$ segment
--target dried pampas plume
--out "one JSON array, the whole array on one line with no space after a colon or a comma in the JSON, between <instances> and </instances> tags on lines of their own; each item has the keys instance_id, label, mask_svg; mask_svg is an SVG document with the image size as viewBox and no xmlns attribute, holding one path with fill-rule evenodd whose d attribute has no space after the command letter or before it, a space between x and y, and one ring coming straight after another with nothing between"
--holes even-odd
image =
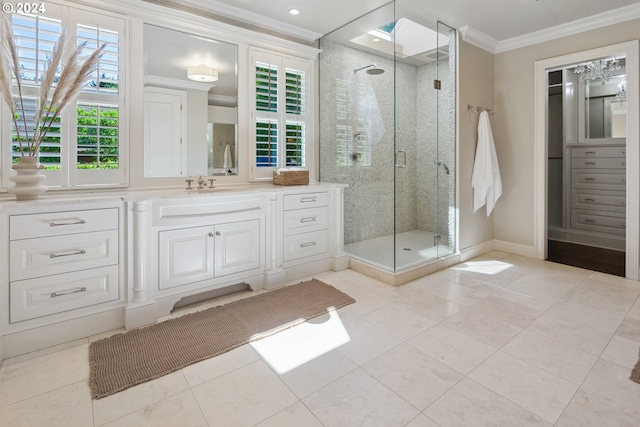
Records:
<instances>
[{"instance_id":1,"label":"dried pampas plume","mask_svg":"<svg viewBox=\"0 0 640 427\"><path fill-rule=\"evenodd\" d=\"M6 13L2 20L2 51L0 55L0 88L4 102L8 105L13 122L19 144L21 155L36 156L44 139L62 111L76 96L95 71L106 44L102 45L89 56L84 59L80 56L85 45L73 46L68 42L63 28L59 39L55 46L51 55L46 64L44 74L39 86L39 97L35 119L35 126L30 136L27 124L22 89L22 83L19 72L20 67L18 53L13 35L11 18ZM12 92L12 78L16 79L17 93L17 99L14 103ZM26 135L20 135L19 119L22 120L23 129ZM54 88L56 72L60 69L59 78Z\"/></svg>"}]
</instances>

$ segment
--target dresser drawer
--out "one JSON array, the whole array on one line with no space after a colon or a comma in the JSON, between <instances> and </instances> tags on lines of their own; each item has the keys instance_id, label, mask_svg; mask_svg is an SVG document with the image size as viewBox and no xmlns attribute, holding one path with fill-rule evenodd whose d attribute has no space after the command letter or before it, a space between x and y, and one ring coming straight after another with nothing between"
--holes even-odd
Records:
<instances>
[{"instance_id":1,"label":"dresser drawer","mask_svg":"<svg viewBox=\"0 0 640 427\"><path fill-rule=\"evenodd\" d=\"M571 158L592 158L597 157L601 158L606 157L613 157L626 158L626 147L591 147L588 146L584 147L575 147L571 148Z\"/></svg>"},{"instance_id":2,"label":"dresser drawer","mask_svg":"<svg viewBox=\"0 0 640 427\"><path fill-rule=\"evenodd\" d=\"M626 169L626 158L571 158L571 165L572 169Z\"/></svg>"},{"instance_id":3,"label":"dresser drawer","mask_svg":"<svg viewBox=\"0 0 640 427\"><path fill-rule=\"evenodd\" d=\"M574 228L599 232L624 235L626 231L626 220L624 214L599 212L571 209L571 227Z\"/></svg>"},{"instance_id":4,"label":"dresser drawer","mask_svg":"<svg viewBox=\"0 0 640 427\"><path fill-rule=\"evenodd\" d=\"M581 189L610 190L625 191L626 187L626 176L622 171L608 170L596 170L592 171L580 170L571 170L571 187Z\"/></svg>"},{"instance_id":5,"label":"dresser drawer","mask_svg":"<svg viewBox=\"0 0 640 427\"><path fill-rule=\"evenodd\" d=\"M118 272L118 266L110 266L76 272L14 282L10 283L10 322L13 323L44 316L76 309L119 299Z\"/></svg>"},{"instance_id":6,"label":"dresser drawer","mask_svg":"<svg viewBox=\"0 0 640 427\"><path fill-rule=\"evenodd\" d=\"M60 235L118 229L118 208L106 209L78 211L58 212L42 214L18 215L10 216L10 240L56 236Z\"/></svg>"},{"instance_id":7,"label":"dresser drawer","mask_svg":"<svg viewBox=\"0 0 640 427\"><path fill-rule=\"evenodd\" d=\"M292 194L284 196L284 210L291 210L324 206L328 205L328 192L318 192L316 193Z\"/></svg>"},{"instance_id":8,"label":"dresser drawer","mask_svg":"<svg viewBox=\"0 0 640 427\"><path fill-rule=\"evenodd\" d=\"M322 231L319 231L284 237L284 261L289 261L314 255L326 253L328 249L328 233L327 229Z\"/></svg>"},{"instance_id":9,"label":"dresser drawer","mask_svg":"<svg viewBox=\"0 0 640 427\"><path fill-rule=\"evenodd\" d=\"M118 230L96 232L34 239L17 240L10 242L10 281L20 280L37 277L117 264L118 260Z\"/></svg>"},{"instance_id":10,"label":"dresser drawer","mask_svg":"<svg viewBox=\"0 0 640 427\"><path fill-rule=\"evenodd\" d=\"M320 208L299 209L284 212L284 235L287 236L306 232L322 230L328 228L328 207L318 207Z\"/></svg>"},{"instance_id":11,"label":"dresser drawer","mask_svg":"<svg viewBox=\"0 0 640 427\"><path fill-rule=\"evenodd\" d=\"M571 190L571 207L581 209L594 210L623 213L626 212L626 198L624 193L618 194L605 194L602 192L592 192L588 190L575 190Z\"/></svg>"}]
</instances>

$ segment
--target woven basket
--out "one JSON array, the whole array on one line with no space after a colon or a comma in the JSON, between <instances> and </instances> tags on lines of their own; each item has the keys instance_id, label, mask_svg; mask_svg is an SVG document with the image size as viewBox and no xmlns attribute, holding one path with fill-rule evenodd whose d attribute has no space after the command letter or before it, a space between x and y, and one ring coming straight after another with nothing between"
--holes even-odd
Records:
<instances>
[{"instance_id":1,"label":"woven basket","mask_svg":"<svg viewBox=\"0 0 640 427\"><path fill-rule=\"evenodd\" d=\"M279 171L281 173L273 172L273 184L276 185L288 186L291 185L309 185L309 171Z\"/></svg>"}]
</instances>

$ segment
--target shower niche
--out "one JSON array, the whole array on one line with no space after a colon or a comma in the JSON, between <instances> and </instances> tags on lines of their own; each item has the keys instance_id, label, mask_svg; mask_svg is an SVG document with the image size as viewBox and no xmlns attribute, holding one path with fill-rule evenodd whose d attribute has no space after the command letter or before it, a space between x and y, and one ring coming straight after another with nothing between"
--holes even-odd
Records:
<instances>
[{"instance_id":1,"label":"shower niche","mask_svg":"<svg viewBox=\"0 0 640 427\"><path fill-rule=\"evenodd\" d=\"M425 22L417 10L412 10L401 0L397 0L371 12L322 38L320 44L320 177L322 181L349 184L345 191L344 237L345 249L351 259L390 273L394 284L401 284L397 276L423 267L456 252L456 208L455 204L456 128L456 31L440 22Z\"/></svg>"}]
</instances>

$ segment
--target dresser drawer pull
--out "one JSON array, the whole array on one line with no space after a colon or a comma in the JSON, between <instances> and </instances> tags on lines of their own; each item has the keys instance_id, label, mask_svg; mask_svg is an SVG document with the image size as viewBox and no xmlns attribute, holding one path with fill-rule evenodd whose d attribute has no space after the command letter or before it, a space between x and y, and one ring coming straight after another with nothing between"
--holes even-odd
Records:
<instances>
[{"instance_id":1,"label":"dresser drawer pull","mask_svg":"<svg viewBox=\"0 0 640 427\"><path fill-rule=\"evenodd\" d=\"M80 221L64 222L58 222L60 223L53 222L49 223L50 227L64 226L73 225L85 224L86 223L85 220L78 220Z\"/></svg>"},{"instance_id":2,"label":"dresser drawer pull","mask_svg":"<svg viewBox=\"0 0 640 427\"><path fill-rule=\"evenodd\" d=\"M585 151L585 153L584 151L585 155L595 155L596 153L596 151Z\"/></svg>"},{"instance_id":3,"label":"dresser drawer pull","mask_svg":"<svg viewBox=\"0 0 640 427\"><path fill-rule=\"evenodd\" d=\"M621 181L622 183L626 183L626 178L622 178Z\"/></svg>"},{"instance_id":4,"label":"dresser drawer pull","mask_svg":"<svg viewBox=\"0 0 640 427\"><path fill-rule=\"evenodd\" d=\"M584 164L587 165L596 165L596 162L594 161L585 161Z\"/></svg>"},{"instance_id":5,"label":"dresser drawer pull","mask_svg":"<svg viewBox=\"0 0 640 427\"><path fill-rule=\"evenodd\" d=\"M620 204L624 206L626 206L626 201L621 201Z\"/></svg>"},{"instance_id":6,"label":"dresser drawer pull","mask_svg":"<svg viewBox=\"0 0 640 427\"><path fill-rule=\"evenodd\" d=\"M621 150L621 154L624 155L626 155L626 150L622 149L624 150Z\"/></svg>"},{"instance_id":7,"label":"dresser drawer pull","mask_svg":"<svg viewBox=\"0 0 640 427\"><path fill-rule=\"evenodd\" d=\"M626 166L626 161L622 161L621 164L622 166Z\"/></svg>"},{"instance_id":8,"label":"dresser drawer pull","mask_svg":"<svg viewBox=\"0 0 640 427\"><path fill-rule=\"evenodd\" d=\"M315 222L317 221L316 217L309 217L307 218L302 218L298 221L301 223Z\"/></svg>"},{"instance_id":9,"label":"dresser drawer pull","mask_svg":"<svg viewBox=\"0 0 640 427\"><path fill-rule=\"evenodd\" d=\"M596 180L596 178L594 177L587 177L583 179L586 181L593 182L597 181Z\"/></svg>"},{"instance_id":10,"label":"dresser drawer pull","mask_svg":"<svg viewBox=\"0 0 640 427\"><path fill-rule=\"evenodd\" d=\"M315 196L313 197L302 197L300 200L301 204L302 203L316 202L317 198Z\"/></svg>"},{"instance_id":11,"label":"dresser drawer pull","mask_svg":"<svg viewBox=\"0 0 640 427\"><path fill-rule=\"evenodd\" d=\"M54 292L50 294L50 297L53 298L72 294L77 293L84 292L88 291L86 287L81 287L81 288L73 290L66 291L60 292Z\"/></svg>"},{"instance_id":12,"label":"dresser drawer pull","mask_svg":"<svg viewBox=\"0 0 640 427\"><path fill-rule=\"evenodd\" d=\"M584 222L587 223L594 224L597 222L593 219L585 219Z\"/></svg>"},{"instance_id":13,"label":"dresser drawer pull","mask_svg":"<svg viewBox=\"0 0 640 427\"><path fill-rule=\"evenodd\" d=\"M620 226L621 224L621 228L626 228L626 223L621 223Z\"/></svg>"},{"instance_id":14,"label":"dresser drawer pull","mask_svg":"<svg viewBox=\"0 0 640 427\"><path fill-rule=\"evenodd\" d=\"M313 242L309 242L300 244L300 247L303 248L308 247L315 246L318 244L315 241Z\"/></svg>"},{"instance_id":15,"label":"dresser drawer pull","mask_svg":"<svg viewBox=\"0 0 640 427\"><path fill-rule=\"evenodd\" d=\"M584 198L584 201L587 202L596 202L596 199L594 198Z\"/></svg>"},{"instance_id":16,"label":"dresser drawer pull","mask_svg":"<svg viewBox=\"0 0 640 427\"><path fill-rule=\"evenodd\" d=\"M66 257L67 256L82 255L86 253L86 251L84 250L81 250L72 252L64 253L54 253L50 254L50 258Z\"/></svg>"}]
</instances>

